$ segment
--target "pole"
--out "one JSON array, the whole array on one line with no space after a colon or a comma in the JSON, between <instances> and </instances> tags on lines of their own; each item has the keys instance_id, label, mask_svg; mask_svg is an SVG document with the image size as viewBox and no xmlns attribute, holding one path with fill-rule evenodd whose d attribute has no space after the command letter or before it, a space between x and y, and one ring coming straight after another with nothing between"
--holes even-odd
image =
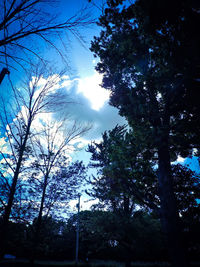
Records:
<instances>
[{"instance_id":1,"label":"pole","mask_svg":"<svg viewBox=\"0 0 200 267\"><path fill-rule=\"evenodd\" d=\"M77 265L78 263L78 258L79 244L79 222L80 224L79 219L80 205L80 193L78 196L78 209L77 218L77 222L76 237L76 256L75 261Z\"/></svg>"}]
</instances>

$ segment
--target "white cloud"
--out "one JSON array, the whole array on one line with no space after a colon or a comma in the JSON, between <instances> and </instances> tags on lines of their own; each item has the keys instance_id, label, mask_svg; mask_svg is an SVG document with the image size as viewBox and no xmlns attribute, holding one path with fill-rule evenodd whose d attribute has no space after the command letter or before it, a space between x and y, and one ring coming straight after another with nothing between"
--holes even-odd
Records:
<instances>
[{"instance_id":1,"label":"white cloud","mask_svg":"<svg viewBox=\"0 0 200 267\"><path fill-rule=\"evenodd\" d=\"M56 74L50 76L45 79L44 77L41 77L39 81L39 87L35 94L34 98L40 93L41 87L45 85L49 81L54 80L53 84L53 88L49 88L51 92L61 89L66 93L66 100L70 98L71 104L66 105L64 113L63 110L61 116L68 116L68 126L70 126L70 120L73 125L73 120L77 121L84 125L84 124L91 123L93 126L91 130L84 137L78 138L70 144L73 145L78 149L84 148L91 140L101 139L101 134L106 130L110 130L117 124L124 124L125 122L124 118L120 117L116 109L108 105L109 92L98 85L102 83L102 76L96 72L92 75L84 78L76 78L72 79L67 75L59 76ZM38 132L43 131L43 126L48 122L55 121L60 115L58 114L56 115L52 113L39 113L36 117L32 124L32 131L35 132L34 129ZM26 120L27 114L27 108L22 105L21 110L18 114L18 118L13 118L13 126L18 124L18 119L22 117ZM71 155L75 152L71 147L69 153ZM32 78L32 84L36 80L36 76ZM3 142L3 139L0 141ZM3 143L0 145L3 146Z\"/></svg>"},{"instance_id":2,"label":"white cloud","mask_svg":"<svg viewBox=\"0 0 200 267\"><path fill-rule=\"evenodd\" d=\"M86 165L90 157L90 153L86 152L84 148L93 140L101 140L101 134L106 130L110 130L117 124L125 124L125 119L119 116L117 109L108 105L109 92L98 85L102 83L102 76L96 72L92 75L84 78L78 78L70 79L70 77L66 75L57 78L55 85L50 92L54 92L57 90L62 89L67 99L73 100L72 104L66 105L65 110L61 115L50 113L39 113L32 124L32 133L39 132L41 131L40 140L45 148L45 143L42 139L42 125L56 120L56 119L66 115L68 122L73 120L85 124L89 123L93 124L93 128L83 137L78 137L73 141L70 144L66 149L66 153L69 161L76 160L83 160ZM81 210L90 209L91 205L96 204L98 200L92 200L88 201L88 196L81 196ZM41 88L50 78L45 79L43 76L40 81L40 87L36 92L37 96L40 92ZM17 118L26 117L27 113L27 109L23 106ZM77 200L72 200L69 204L72 209L76 209ZM6 143L4 139L0 139L0 146L3 147ZM55 144L59 145L59 141L63 138L62 132L58 137L58 142ZM17 119L13 118L13 123L17 124ZM28 166L32 159L25 164ZM56 127L56 121L53 128Z\"/></svg>"},{"instance_id":3,"label":"white cloud","mask_svg":"<svg viewBox=\"0 0 200 267\"><path fill-rule=\"evenodd\" d=\"M78 88L78 93L82 92L84 96L90 100L92 109L97 110L97 111L101 109L99 108L102 108L104 104L109 98L109 91L104 89L100 85L102 82L102 75L98 74L95 70L94 75L79 79Z\"/></svg>"},{"instance_id":4,"label":"white cloud","mask_svg":"<svg viewBox=\"0 0 200 267\"><path fill-rule=\"evenodd\" d=\"M8 149L8 144L5 137L1 137L0 140L0 145L1 153L8 154L12 153L11 152L9 148Z\"/></svg>"},{"instance_id":5,"label":"white cloud","mask_svg":"<svg viewBox=\"0 0 200 267\"><path fill-rule=\"evenodd\" d=\"M68 91L69 91L74 82L77 80L76 78L72 80L70 78L68 75L63 75L61 78L61 87L65 87L67 90Z\"/></svg>"},{"instance_id":6,"label":"white cloud","mask_svg":"<svg viewBox=\"0 0 200 267\"><path fill-rule=\"evenodd\" d=\"M185 160L185 158L183 158L180 156L178 156L177 161L179 163L183 163Z\"/></svg>"},{"instance_id":7,"label":"white cloud","mask_svg":"<svg viewBox=\"0 0 200 267\"><path fill-rule=\"evenodd\" d=\"M80 202L80 211L86 210L90 210L92 205L94 205L98 203L98 200L97 199L93 200L95 199L88 199L88 196L83 195L82 197L81 195ZM69 205L69 206L73 212L77 212L77 209L78 199L72 199L74 200L70 200Z\"/></svg>"},{"instance_id":8,"label":"white cloud","mask_svg":"<svg viewBox=\"0 0 200 267\"><path fill-rule=\"evenodd\" d=\"M37 89L34 94L34 99L38 99L37 98L42 91L45 91L49 93L53 93L61 87L61 84L62 80L61 76L57 74L52 74L54 75L51 75L46 78L45 79L42 75L38 80L38 77L33 76L31 82L30 80L29 85L31 89L35 86L37 85ZM64 79L65 79L69 76L67 76L65 74Z\"/></svg>"},{"instance_id":9,"label":"white cloud","mask_svg":"<svg viewBox=\"0 0 200 267\"><path fill-rule=\"evenodd\" d=\"M61 76L53 75L46 79L42 77L39 82L40 88L36 92L38 95L42 86L46 84L46 82L54 77L56 81L53 88L53 93L57 90L62 89L66 98L70 100L72 104L67 104L64 111L61 115L50 113L41 113L37 115L32 125L32 133L38 132L42 133L43 127L46 123L54 121L63 116L68 118L68 128L72 124L74 120L83 125L89 123L93 125L92 129L83 137L78 137L72 142L66 151L71 160L75 155L80 154L78 158L80 160L88 160L89 155L83 150L91 140L96 140L101 138L101 134L106 130L110 130L117 124L123 124L127 122L124 119L118 115L117 109L108 105L109 92L98 85L102 83L102 76L95 71L93 75L83 78L78 78L70 79L70 77L66 75ZM17 127L19 117L27 118L27 108L22 106L17 118L13 118L13 131L15 131L14 123ZM1 139L0 142L2 148L5 144L5 140ZM63 136L59 136L58 139L62 140ZM34 82L35 77L33 77L31 82ZM41 142L43 145L42 137L41 133Z\"/></svg>"}]
</instances>

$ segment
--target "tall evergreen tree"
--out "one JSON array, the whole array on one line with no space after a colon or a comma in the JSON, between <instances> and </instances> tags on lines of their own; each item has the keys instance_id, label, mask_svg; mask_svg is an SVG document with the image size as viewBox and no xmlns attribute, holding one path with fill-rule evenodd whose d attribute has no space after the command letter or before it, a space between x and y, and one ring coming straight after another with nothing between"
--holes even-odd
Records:
<instances>
[{"instance_id":1,"label":"tall evergreen tree","mask_svg":"<svg viewBox=\"0 0 200 267\"><path fill-rule=\"evenodd\" d=\"M161 205L161 216L163 228L167 236L170 253L173 260L173 266L187 266L182 247L178 212L175 197L173 191L173 183L170 164L178 155L186 156L192 153L193 148L199 148L199 119L200 109L197 96L199 85L200 38L195 27L200 23L200 6L198 1L179 0L175 2L170 1L138 0L131 4L122 6L123 0L108 1L107 7L97 23L104 28L101 32L100 37L95 37L91 49L100 59L96 69L104 75L102 86L111 91L110 103L119 109L120 114L126 117L133 128L135 136L144 146L154 150L154 155L157 159L158 165L158 176Z\"/></svg>"}]
</instances>

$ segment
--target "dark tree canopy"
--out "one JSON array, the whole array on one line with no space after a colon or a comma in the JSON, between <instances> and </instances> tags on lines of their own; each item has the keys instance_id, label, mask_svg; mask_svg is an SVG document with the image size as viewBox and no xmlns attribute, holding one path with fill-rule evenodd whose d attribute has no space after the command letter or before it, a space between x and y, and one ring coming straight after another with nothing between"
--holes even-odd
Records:
<instances>
[{"instance_id":1,"label":"dark tree canopy","mask_svg":"<svg viewBox=\"0 0 200 267\"><path fill-rule=\"evenodd\" d=\"M92 259L90 258L109 259L117 259L121 261L126 261L128 257L132 260L137 260L142 259L151 260L161 258L163 257L164 247L162 241L162 234L160 230L160 225L159 220L154 218L150 215L142 212L135 212L131 219L127 223L127 218L122 217L107 211L93 210L95 211L82 211L80 214L80 257L84 259L87 258ZM68 235L72 238L72 232L75 237L75 226L77 219L77 215L73 215L68 221L67 226L64 231L64 235Z\"/></svg>"},{"instance_id":2,"label":"dark tree canopy","mask_svg":"<svg viewBox=\"0 0 200 267\"><path fill-rule=\"evenodd\" d=\"M127 215L132 216L136 204L142 208L159 213L160 202L157 175L157 169L154 162L150 163L148 159L150 155L145 149L142 154L140 148L140 144L137 143L132 131L127 131L125 126L116 126L114 129L103 133L101 142L92 142L88 147L88 152L91 153L91 158L89 166L97 169L97 175L91 178L90 183L92 186L91 190L88 190L89 195L95 198L99 199L100 203L99 207L103 206L109 208L116 213L127 216ZM177 203L178 212L185 218L199 217L200 205L199 206L200 192L200 179L199 175L188 168L180 164L174 164L171 166L171 170L173 181L174 191Z\"/></svg>"},{"instance_id":3,"label":"dark tree canopy","mask_svg":"<svg viewBox=\"0 0 200 267\"><path fill-rule=\"evenodd\" d=\"M111 94L110 103L120 109L120 114L126 116L133 127L135 132L139 132L146 141L153 146L157 146L161 138L160 135L166 128L170 133L170 144L171 152L181 153L184 157L192 147L198 147L199 139L196 132L199 132L199 107L198 100L196 96L200 87L199 78L199 67L200 54L199 49L200 43L200 39L195 26L199 24L199 7L194 5L193 1L177 1L174 3L171 1L162 1L162 4L157 1L154 0L150 1L137 1L133 4L122 9L117 7L118 3L124 1L108 1L109 6L99 20L99 25L104 28L99 37L94 38L91 49L102 60L97 65L97 70L104 75L102 86L110 90Z\"/></svg>"},{"instance_id":4,"label":"dark tree canopy","mask_svg":"<svg viewBox=\"0 0 200 267\"><path fill-rule=\"evenodd\" d=\"M91 49L100 60L96 68L103 76L102 86L111 91L110 104L118 108L121 115L125 116L133 130L138 142L155 152L154 157L158 158L158 170L159 192L161 203L161 216L163 228L165 230L174 266L187 266L183 256L182 243L179 231L180 227L174 192L170 163L176 159L178 155L186 156L192 154L194 148L199 149L200 123L200 108L197 97L200 83L199 76L200 48L200 38L195 26L200 24L200 4L196 1L179 0L174 3L173 1L139 0L126 5L124 1L111 1L107 0L107 7L99 19L98 25L103 28L99 37L94 38Z\"/></svg>"},{"instance_id":5,"label":"dark tree canopy","mask_svg":"<svg viewBox=\"0 0 200 267\"><path fill-rule=\"evenodd\" d=\"M88 146L88 150L91 154L91 160L89 166L98 169L97 176L91 179L92 189L91 195L100 200L100 203L104 204L115 212L121 212L126 216L131 216L136 204L140 205L147 208L158 210L158 203L155 197L157 189L155 187L155 172L153 169L153 163L150 159L151 152L145 149L141 152L141 147L139 143L137 143L132 131L127 131L126 127L117 125L114 129L103 133L101 142L93 142Z\"/></svg>"}]
</instances>

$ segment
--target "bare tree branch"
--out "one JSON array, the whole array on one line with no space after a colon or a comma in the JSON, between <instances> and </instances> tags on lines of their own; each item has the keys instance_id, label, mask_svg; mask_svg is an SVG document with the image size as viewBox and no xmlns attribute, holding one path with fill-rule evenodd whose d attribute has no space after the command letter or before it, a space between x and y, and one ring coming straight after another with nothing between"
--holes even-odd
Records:
<instances>
[{"instance_id":1,"label":"bare tree branch","mask_svg":"<svg viewBox=\"0 0 200 267\"><path fill-rule=\"evenodd\" d=\"M11 66L8 61L13 61L17 63L21 66L23 66L20 61L26 61L22 56L21 60L18 52L23 51L29 53L33 56L42 59L40 52L41 41L53 47L63 60L64 58L63 52L55 46L55 40L60 38L61 41L64 33L68 32L72 34L83 44L84 42L80 32L81 28L88 26L95 23L95 20L91 18L89 7L84 7L74 15L62 21L59 21L59 16L45 11L46 5L52 3L55 1L33 0L22 0L16 1L14 0L10 2L5 0L0 6L1 10L3 11L0 15L0 57L6 58L5 62ZM36 44L40 42L40 46Z\"/></svg>"},{"instance_id":2,"label":"bare tree branch","mask_svg":"<svg viewBox=\"0 0 200 267\"><path fill-rule=\"evenodd\" d=\"M0 124L4 130L1 134L4 133L7 141L7 148L11 156L8 157L8 152L1 151L1 155L4 159L8 169L12 170L13 174L10 185L11 184L6 205L3 216L3 226L1 232L2 238L1 240L5 239L6 229L13 205L17 188L22 171L27 167L25 163L27 162L31 155L31 145L30 138L36 139L38 134L45 136L45 132L34 127L34 123L40 114L50 112L48 111L55 112L64 107L69 102L56 93L59 86L60 76L50 73L46 79L44 78L43 74L45 71L45 66L40 67L38 66L34 69L34 73L30 73L29 78L19 89L12 86L12 90L13 96L11 104L10 112L6 109L7 101L2 98L0 117ZM53 167L57 158L68 143L86 130L73 125L73 126L66 138L61 143L54 155L49 154L46 160L45 164L47 164L45 171L48 178L49 173ZM48 140L50 142L49 153L54 151L58 144L55 136L59 131L62 126L62 122L56 132L52 134L50 127L48 132L51 133ZM41 153L45 152L42 148L42 143L36 142L37 148L32 152L37 153L39 148ZM2 241L0 246L4 246ZM53 136L53 142L51 139Z\"/></svg>"}]
</instances>

